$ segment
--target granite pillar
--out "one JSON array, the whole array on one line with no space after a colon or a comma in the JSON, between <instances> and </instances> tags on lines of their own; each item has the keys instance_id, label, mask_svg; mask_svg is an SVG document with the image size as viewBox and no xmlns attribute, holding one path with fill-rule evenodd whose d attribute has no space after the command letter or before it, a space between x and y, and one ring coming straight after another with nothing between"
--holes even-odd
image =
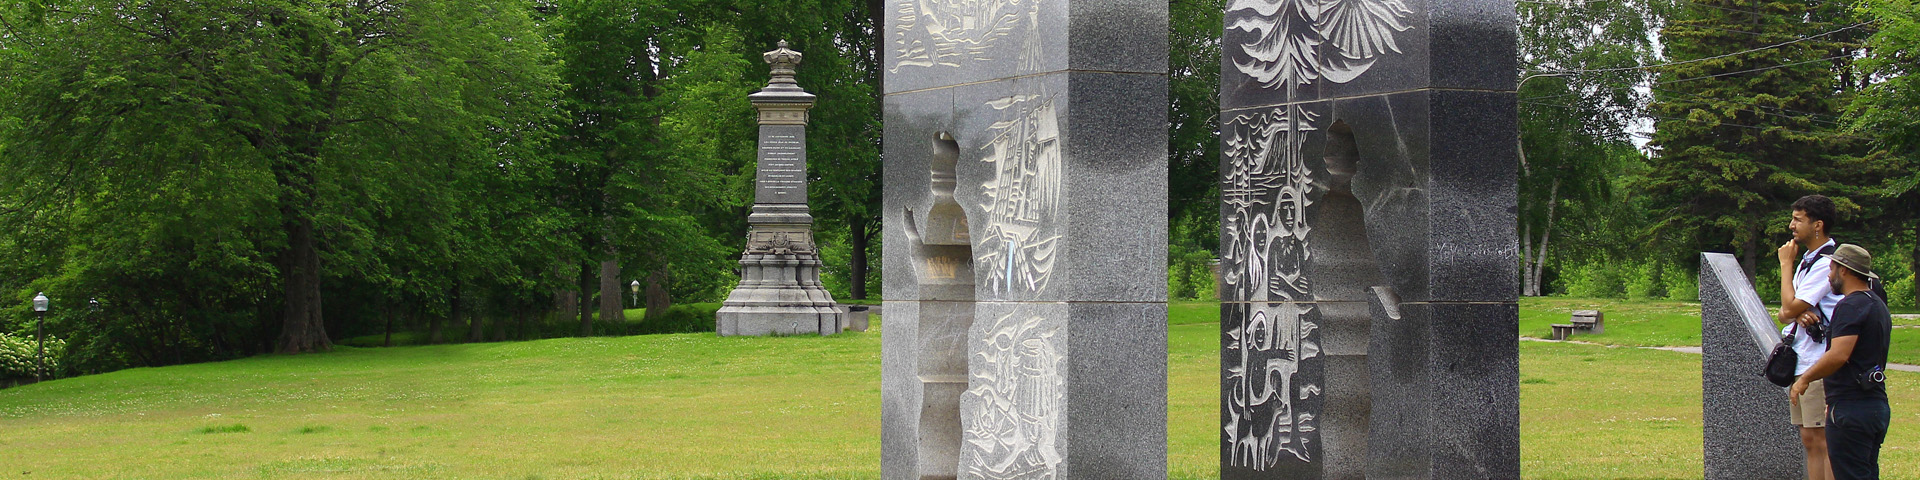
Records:
<instances>
[{"instance_id":1,"label":"granite pillar","mask_svg":"<svg viewBox=\"0 0 1920 480\"><path fill-rule=\"evenodd\" d=\"M1305 478L1515 478L1519 476L1516 193L1517 189L1514 10L1512 0L1271 0L1227 3L1224 20L1221 111L1222 177L1222 477L1230 479Z\"/></svg>"},{"instance_id":2,"label":"granite pillar","mask_svg":"<svg viewBox=\"0 0 1920 480\"><path fill-rule=\"evenodd\" d=\"M1702 360L1704 479L1793 479L1805 477L1805 454L1799 438L1798 428L1790 423L1790 405L1785 389L1768 382L1762 374L1766 356L1780 341L1779 329L1752 284L1733 255L1721 253L1702 253L1699 281L1702 316Z\"/></svg>"},{"instance_id":3,"label":"granite pillar","mask_svg":"<svg viewBox=\"0 0 1920 480\"><path fill-rule=\"evenodd\" d=\"M794 70L803 58L783 41L763 58L773 67L771 84L748 97L759 112L758 158L755 201L748 219L749 235L746 251L740 260L742 279L717 312L716 329L720 336L752 336L813 334L828 335L840 332L844 313L819 281L820 259L812 230L812 218L807 204L806 141L807 112L816 97L802 90L794 81Z\"/></svg>"},{"instance_id":4,"label":"granite pillar","mask_svg":"<svg viewBox=\"0 0 1920 480\"><path fill-rule=\"evenodd\" d=\"M886 321L883 332L883 479L1158 479L1166 476L1166 207L1167 5L1149 0L889 0L882 39L885 62L884 268Z\"/></svg>"}]
</instances>

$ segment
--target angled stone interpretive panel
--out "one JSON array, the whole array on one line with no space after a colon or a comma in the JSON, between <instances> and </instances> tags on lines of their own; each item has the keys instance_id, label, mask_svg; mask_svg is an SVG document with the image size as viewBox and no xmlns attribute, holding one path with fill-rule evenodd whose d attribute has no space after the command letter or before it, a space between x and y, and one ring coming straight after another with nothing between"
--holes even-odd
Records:
<instances>
[{"instance_id":1,"label":"angled stone interpretive panel","mask_svg":"<svg viewBox=\"0 0 1920 480\"><path fill-rule=\"evenodd\" d=\"M1801 479L1805 474L1805 456L1796 427L1790 423L1790 403L1784 389L1768 382L1762 373L1766 356L1780 341L1779 329L1734 255L1721 253L1702 253L1699 282L1702 317L1702 358L1704 477L1708 479Z\"/></svg>"},{"instance_id":2,"label":"angled stone interpretive panel","mask_svg":"<svg viewBox=\"0 0 1920 480\"><path fill-rule=\"evenodd\" d=\"M1334 0L1232 0L1225 2L1221 111L1222 478L1517 478L1519 474L1516 275L1517 131L1514 90L1514 11L1512 1Z\"/></svg>"},{"instance_id":3,"label":"angled stone interpretive panel","mask_svg":"<svg viewBox=\"0 0 1920 480\"><path fill-rule=\"evenodd\" d=\"M892 0L885 3L884 243L885 323L883 330L883 477L889 479L1133 479L1166 478L1166 204L1167 6L1163 0Z\"/></svg>"}]
</instances>

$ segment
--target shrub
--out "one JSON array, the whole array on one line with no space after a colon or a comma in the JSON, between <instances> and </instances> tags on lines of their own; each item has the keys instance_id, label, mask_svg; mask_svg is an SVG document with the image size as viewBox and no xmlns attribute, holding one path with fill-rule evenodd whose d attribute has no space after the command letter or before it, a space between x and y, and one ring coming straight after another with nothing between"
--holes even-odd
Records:
<instances>
[{"instance_id":1,"label":"shrub","mask_svg":"<svg viewBox=\"0 0 1920 480\"><path fill-rule=\"evenodd\" d=\"M1692 273L1693 269L1674 267L1665 269L1662 275L1666 283L1666 297L1671 300L1693 302L1699 301L1698 274Z\"/></svg>"},{"instance_id":2,"label":"shrub","mask_svg":"<svg viewBox=\"0 0 1920 480\"><path fill-rule=\"evenodd\" d=\"M1192 248L1172 244L1169 249L1168 262L1168 294L1170 300L1197 300L1217 298L1217 285L1212 269L1213 253L1204 249Z\"/></svg>"},{"instance_id":3,"label":"shrub","mask_svg":"<svg viewBox=\"0 0 1920 480\"><path fill-rule=\"evenodd\" d=\"M1888 298L1888 306L1895 308L1916 308L1915 290L1916 280L1915 275L1909 274L1901 278L1892 278L1884 285Z\"/></svg>"},{"instance_id":4,"label":"shrub","mask_svg":"<svg viewBox=\"0 0 1920 480\"><path fill-rule=\"evenodd\" d=\"M1643 299L1666 298L1669 293L1668 285L1663 275L1664 266L1657 262L1645 262L1627 269L1624 281L1624 289L1627 297L1635 299Z\"/></svg>"},{"instance_id":5,"label":"shrub","mask_svg":"<svg viewBox=\"0 0 1920 480\"><path fill-rule=\"evenodd\" d=\"M0 332L0 382L11 383L20 380L35 378L37 343L32 336L16 336ZM46 340L45 349L45 367L42 377L50 378L61 371L61 360L66 350L66 341L49 336Z\"/></svg>"},{"instance_id":6,"label":"shrub","mask_svg":"<svg viewBox=\"0 0 1920 480\"><path fill-rule=\"evenodd\" d=\"M1602 262L1597 264L1581 265L1563 269L1560 279L1566 292L1571 296L1597 298L1625 298L1627 290L1626 282L1629 270L1635 268L1628 262Z\"/></svg>"}]
</instances>

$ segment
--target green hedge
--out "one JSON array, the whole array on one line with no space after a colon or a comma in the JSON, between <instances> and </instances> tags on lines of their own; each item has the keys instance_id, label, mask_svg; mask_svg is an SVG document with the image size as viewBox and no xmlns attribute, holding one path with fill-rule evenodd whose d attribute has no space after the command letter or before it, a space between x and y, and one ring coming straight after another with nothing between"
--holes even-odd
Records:
<instances>
[{"instance_id":1,"label":"green hedge","mask_svg":"<svg viewBox=\"0 0 1920 480\"><path fill-rule=\"evenodd\" d=\"M596 314L593 323L593 334L597 336L615 336L715 332L715 314L722 304L716 303L674 304L663 317L644 321L644 309L626 310L626 318L611 321L599 319ZM514 325L509 321L501 321L487 326L486 339L493 339L497 329L508 328L507 337L513 340L524 340L571 337L578 336L580 324L576 318L561 319L548 317L537 321L531 326ZM430 343L430 332L423 330L394 331L392 341L393 346L425 345ZM385 343L385 335L367 335L340 340L338 344L356 347L382 347ZM443 333L447 343L459 343L467 337L467 324L447 324Z\"/></svg>"}]
</instances>

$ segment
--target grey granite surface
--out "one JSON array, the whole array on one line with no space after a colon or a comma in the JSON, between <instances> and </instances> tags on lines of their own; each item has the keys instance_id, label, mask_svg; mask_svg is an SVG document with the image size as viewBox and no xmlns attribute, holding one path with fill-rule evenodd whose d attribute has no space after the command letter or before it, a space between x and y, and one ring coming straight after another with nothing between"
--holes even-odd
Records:
<instances>
[{"instance_id":1,"label":"grey granite surface","mask_svg":"<svg viewBox=\"0 0 1920 480\"><path fill-rule=\"evenodd\" d=\"M1730 254L1702 253L1699 283L1702 314L1702 358L1704 477L1708 479L1792 479L1805 477L1805 455L1799 440L1798 428L1790 423L1790 403L1785 390L1768 382L1762 374L1766 355L1779 341L1778 329L1737 260Z\"/></svg>"},{"instance_id":2,"label":"grey granite surface","mask_svg":"<svg viewBox=\"0 0 1920 480\"><path fill-rule=\"evenodd\" d=\"M1228 2L1223 20L1221 157L1222 443L1222 478L1518 478L1519 472L1517 289L1517 124L1513 77L1515 16L1512 0Z\"/></svg>"},{"instance_id":3,"label":"grey granite surface","mask_svg":"<svg viewBox=\"0 0 1920 480\"><path fill-rule=\"evenodd\" d=\"M1166 477L1166 208L1167 4L1145 0L889 0L882 48L885 59L883 236L887 328L883 329L883 479L1157 479Z\"/></svg>"}]
</instances>

